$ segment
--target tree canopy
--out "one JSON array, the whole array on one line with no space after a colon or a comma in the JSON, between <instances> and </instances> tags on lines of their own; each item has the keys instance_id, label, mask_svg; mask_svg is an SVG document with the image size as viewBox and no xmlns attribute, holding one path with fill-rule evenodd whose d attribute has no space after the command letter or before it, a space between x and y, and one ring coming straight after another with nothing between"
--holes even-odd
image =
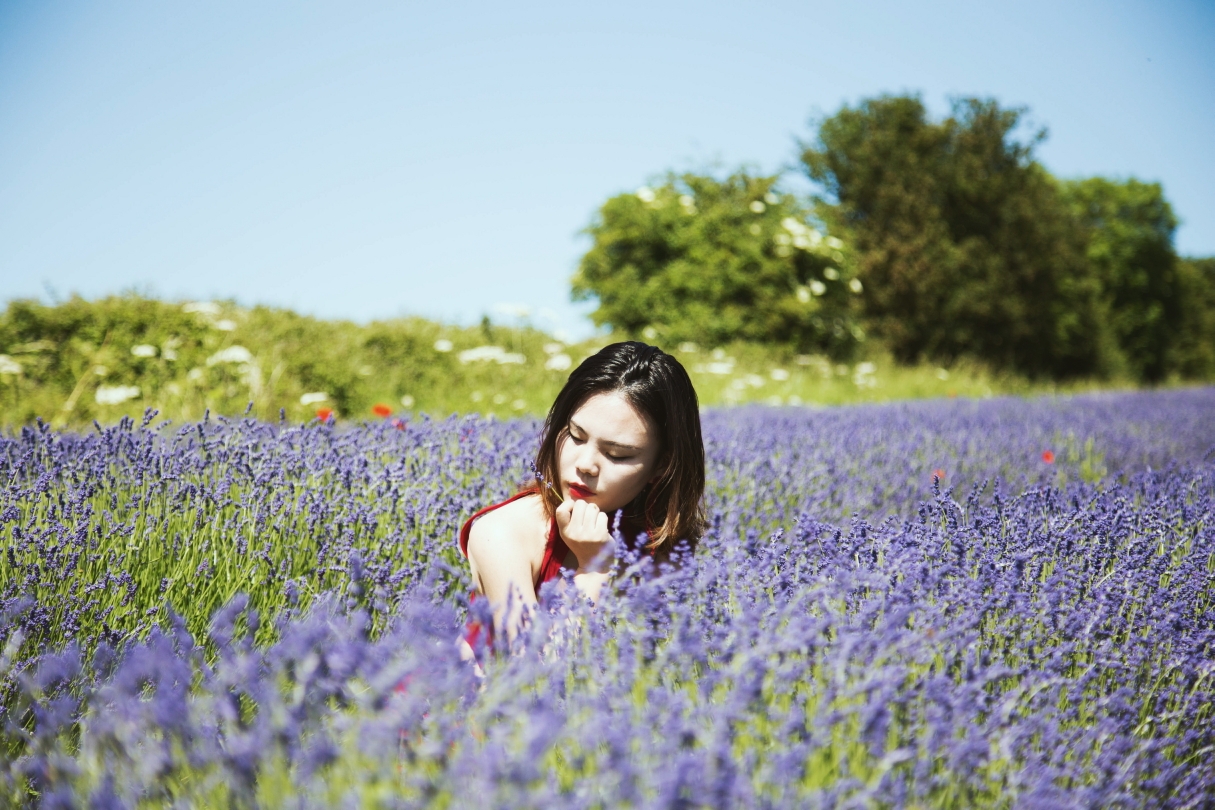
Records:
<instances>
[{"instance_id":1,"label":"tree canopy","mask_svg":"<svg viewBox=\"0 0 1215 810\"><path fill-rule=\"evenodd\" d=\"M858 275L865 284L864 311L871 326L901 361L930 358L947 362L966 355L1027 374L1063 376L1100 371L1113 361L1110 342L1100 319L1099 290L1086 265L1083 236L1072 226L1054 181L1032 155L1041 133L1017 138L1024 111L1001 109L995 102L965 98L954 103L952 115L939 122L931 121L919 97L880 97L848 108L821 122L816 143L804 146L801 158L807 174L828 192L829 217L839 226L856 250Z\"/></svg>"},{"instance_id":2,"label":"tree canopy","mask_svg":"<svg viewBox=\"0 0 1215 810\"><path fill-rule=\"evenodd\" d=\"M1029 129L1024 108L1002 108L994 99L957 98L946 116L934 120L918 95L869 98L818 121L813 139L799 145L801 170L822 192L805 198L777 191L780 176L669 174L658 184L607 199L588 230L593 242L572 280L575 299L598 299L593 321L631 335L666 342L693 341L716 345L740 339L846 356L870 333L901 362L979 360L989 367L1035 377L1119 376L1154 382L1176 375L1215 375L1215 317L1209 313L1215 286L1208 263L1179 260L1172 241L1177 221L1160 185L1132 179L1055 179L1035 157L1046 131Z\"/></svg>"},{"instance_id":3,"label":"tree canopy","mask_svg":"<svg viewBox=\"0 0 1215 810\"><path fill-rule=\"evenodd\" d=\"M1181 292L1177 272L1177 257L1172 244L1177 221L1159 183L1144 183L1133 179L1120 181L1096 177L1059 184L1064 198L1086 243L1086 260L1099 285L1104 319L1132 376L1149 381L1161 380L1167 372L1170 343L1176 338L1181 312Z\"/></svg>"},{"instance_id":4,"label":"tree canopy","mask_svg":"<svg viewBox=\"0 0 1215 810\"><path fill-rule=\"evenodd\" d=\"M572 283L575 299L598 299L592 320L632 336L658 338L668 342L690 341L712 346L736 340L784 344L799 350L819 350L838 356L847 355L863 337L852 301L862 289L851 270L839 239L822 234L798 199L775 190L776 177L753 176L740 172L720 180L697 174L669 175L659 184L612 197L602 206L589 230L594 243L582 260Z\"/></svg>"}]
</instances>

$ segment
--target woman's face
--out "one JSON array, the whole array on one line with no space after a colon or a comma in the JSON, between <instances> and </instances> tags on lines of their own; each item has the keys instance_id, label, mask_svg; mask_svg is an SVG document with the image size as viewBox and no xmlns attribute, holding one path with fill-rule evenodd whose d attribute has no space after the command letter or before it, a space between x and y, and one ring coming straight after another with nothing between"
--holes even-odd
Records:
<instances>
[{"instance_id":1,"label":"woman's face","mask_svg":"<svg viewBox=\"0 0 1215 810\"><path fill-rule=\"evenodd\" d=\"M656 429L618 392L592 394L571 416L564 432L558 437L557 460L562 496L589 501L607 513L622 508L635 498L654 476L660 444Z\"/></svg>"}]
</instances>

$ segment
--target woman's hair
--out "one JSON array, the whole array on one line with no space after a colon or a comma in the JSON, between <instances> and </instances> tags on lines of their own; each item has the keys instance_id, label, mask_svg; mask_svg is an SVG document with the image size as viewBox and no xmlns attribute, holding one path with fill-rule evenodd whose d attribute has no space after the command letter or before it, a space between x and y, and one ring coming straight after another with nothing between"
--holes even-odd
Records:
<instances>
[{"instance_id":1,"label":"woman's hair","mask_svg":"<svg viewBox=\"0 0 1215 810\"><path fill-rule=\"evenodd\" d=\"M581 363L570 375L547 414L535 463L537 475L555 486L559 480L557 449L562 438L568 435L570 416L594 394L618 392L656 429L660 444L656 465L657 476L624 510L626 519L641 521L649 537L647 550L669 552L677 541L684 540L693 548L702 534L705 522L701 502L705 484L705 464L697 395L682 364L656 347L635 341L610 344ZM562 498L552 487L539 487L550 520Z\"/></svg>"}]
</instances>

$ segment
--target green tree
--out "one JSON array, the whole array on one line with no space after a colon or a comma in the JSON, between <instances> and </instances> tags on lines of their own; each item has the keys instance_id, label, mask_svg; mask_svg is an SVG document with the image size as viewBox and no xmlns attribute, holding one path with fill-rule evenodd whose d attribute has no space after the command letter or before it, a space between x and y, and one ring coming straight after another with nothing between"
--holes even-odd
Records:
<instances>
[{"instance_id":1,"label":"green tree","mask_svg":"<svg viewBox=\"0 0 1215 810\"><path fill-rule=\"evenodd\" d=\"M1145 183L1135 180L1119 181L1097 177L1060 184L1064 198L1086 235L1088 263L1099 281L1108 324L1131 373L1138 379L1152 382L1161 380L1167 374L1170 346L1180 335L1182 302L1173 237L1177 221L1159 183Z\"/></svg>"},{"instance_id":2,"label":"green tree","mask_svg":"<svg viewBox=\"0 0 1215 810\"><path fill-rule=\"evenodd\" d=\"M1186 378L1210 380L1215 377L1215 257L1179 259L1177 267L1180 306L1176 335L1169 345L1166 365L1170 372Z\"/></svg>"},{"instance_id":3,"label":"green tree","mask_svg":"<svg viewBox=\"0 0 1215 810\"><path fill-rule=\"evenodd\" d=\"M737 340L781 344L802 351L823 351L836 356L846 356L864 336L854 320L855 300L861 289L839 239L825 236L810 223L807 210L792 195L775 193L776 177L755 177L739 172L722 180L694 174L669 175L662 184L607 199L587 232L594 238L571 283L575 300L597 299L593 320L628 334L669 343L692 341L712 346Z\"/></svg>"},{"instance_id":4,"label":"green tree","mask_svg":"<svg viewBox=\"0 0 1215 810\"><path fill-rule=\"evenodd\" d=\"M994 366L1032 375L1071 376L1107 371L1115 364L1116 352L1100 318L1099 288L1086 264L1083 237L1072 222L1054 180L1032 157L1043 132L1018 140L1023 110L1000 108L993 100L955 100L950 117L934 123L919 97L885 96L845 107L819 124L816 142L803 145L801 159L807 175L823 187L822 216L843 232L855 251L857 274L864 284L864 309L869 325L904 363L924 358L947 361L969 354Z\"/></svg>"}]
</instances>

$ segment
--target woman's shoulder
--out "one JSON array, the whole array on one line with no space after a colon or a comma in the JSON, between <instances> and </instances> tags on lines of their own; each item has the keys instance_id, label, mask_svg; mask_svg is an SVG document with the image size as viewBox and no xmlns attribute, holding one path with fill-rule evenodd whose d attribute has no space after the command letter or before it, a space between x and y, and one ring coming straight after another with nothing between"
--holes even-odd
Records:
<instances>
[{"instance_id":1,"label":"woman's shoulder","mask_svg":"<svg viewBox=\"0 0 1215 810\"><path fill-rule=\"evenodd\" d=\"M542 555L547 538L548 521L539 493L531 493L508 502L481 515L473 521L469 531L469 549L489 543L496 545L504 544L524 552L529 556Z\"/></svg>"}]
</instances>

